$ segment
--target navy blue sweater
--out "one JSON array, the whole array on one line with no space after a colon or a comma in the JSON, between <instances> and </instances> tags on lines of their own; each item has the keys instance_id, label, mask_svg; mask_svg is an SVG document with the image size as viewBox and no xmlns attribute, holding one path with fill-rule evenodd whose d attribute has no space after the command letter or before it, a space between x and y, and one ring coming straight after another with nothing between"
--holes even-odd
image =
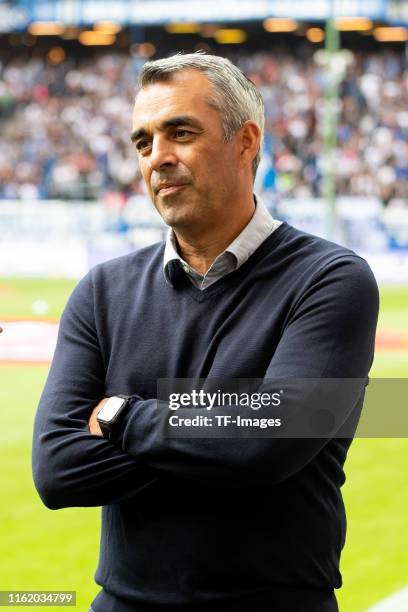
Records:
<instances>
[{"instance_id":1,"label":"navy blue sweater","mask_svg":"<svg viewBox=\"0 0 408 612\"><path fill-rule=\"evenodd\" d=\"M165 439L156 408L156 379L178 377L281 378L366 377L371 366L378 309L378 287L365 261L347 249L302 232L284 222L241 267L201 292L175 270L173 286L166 282L163 272L163 242L95 267L75 288L62 317L56 352L36 417L33 450L33 469L36 486L45 504L53 509L71 506L103 506L100 560L95 579L103 588L92 606L98 612L122 612L156 610L207 610L238 610L242 609L300 611L334 609L323 605L340 584L339 559L345 536L345 514L340 490L349 439ZM102 397L118 394L134 396L114 442L91 435L86 424L92 410Z\"/></svg>"}]
</instances>

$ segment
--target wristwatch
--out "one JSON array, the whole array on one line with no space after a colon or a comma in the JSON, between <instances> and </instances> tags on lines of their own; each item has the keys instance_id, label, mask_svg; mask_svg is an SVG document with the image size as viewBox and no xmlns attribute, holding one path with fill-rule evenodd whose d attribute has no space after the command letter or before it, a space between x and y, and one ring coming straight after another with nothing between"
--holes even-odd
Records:
<instances>
[{"instance_id":1,"label":"wristwatch","mask_svg":"<svg viewBox=\"0 0 408 612\"><path fill-rule=\"evenodd\" d=\"M120 417L128 405L130 400L130 396L120 395L109 397L97 415L97 420L103 435L105 438L110 439L111 434L118 422Z\"/></svg>"}]
</instances>

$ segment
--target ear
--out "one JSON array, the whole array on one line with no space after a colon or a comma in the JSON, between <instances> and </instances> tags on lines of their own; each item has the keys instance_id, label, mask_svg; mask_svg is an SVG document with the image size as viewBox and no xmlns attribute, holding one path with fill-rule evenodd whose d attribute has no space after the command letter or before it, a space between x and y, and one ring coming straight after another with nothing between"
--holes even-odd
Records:
<instances>
[{"instance_id":1,"label":"ear","mask_svg":"<svg viewBox=\"0 0 408 612\"><path fill-rule=\"evenodd\" d=\"M259 149L261 140L261 131L257 123L248 119L241 128L240 152L241 160L243 166L247 165L252 169L252 162L256 155Z\"/></svg>"}]
</instances>

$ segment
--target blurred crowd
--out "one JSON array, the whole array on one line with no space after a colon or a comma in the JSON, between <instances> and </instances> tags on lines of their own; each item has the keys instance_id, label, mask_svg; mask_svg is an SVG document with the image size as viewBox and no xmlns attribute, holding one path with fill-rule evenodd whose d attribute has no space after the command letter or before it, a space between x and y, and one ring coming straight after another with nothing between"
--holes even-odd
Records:
<instances>
[{"instance_id":1,"label":"blurred crowd","mask_svg":"<svg viewBox=\"0 0 408 612\"><path fill-rule=\"evenodd\" d=\"M56 198L88 200L112 196L125 203L130 195L143 193L143 186L137 166L136 153L130 142L131 110L136 90L135 85L143 58L111 52L82 60L68 58L54 66L39 58L15 59L0 67L0 199ZM370 53L355 51L340 86L339 119L336 150L337 190L338 194L379 197L384 205L398 203L408 207L408 73L405 56L388 51ZM266 130L263 159L257 178L257 189L278 197L303 198L321 196L323 187L322 175L325 162L323 126L325 71L311 56L298 57L293 54L279 52L233 58L262 91L266 107Z\"/></svg>"}]
</instances>

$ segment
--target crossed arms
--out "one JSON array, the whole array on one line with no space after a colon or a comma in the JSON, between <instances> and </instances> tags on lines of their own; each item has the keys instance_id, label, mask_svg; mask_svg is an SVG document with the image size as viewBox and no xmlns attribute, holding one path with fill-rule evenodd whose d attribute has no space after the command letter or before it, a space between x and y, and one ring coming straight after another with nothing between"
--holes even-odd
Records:
<instances>
[{"instance_id":1,"label":"crossed arms","mask_svg":"<svg viewBox=\"0 0 408 612\"><path fill-rule=\"evenodd\" d=\"M95 420L96 408L105 396L106 367L94 315L92 271L79 284L72 294L62 317L57 345L49 376L41 398L35 422L33 450L33 471L35 484L44 503L53 509L71 506L95 506L120 503L133 499L159 478L167 475L203 481L210 485L247 486L255 485L270 486L292 476L306 466L328 443L327 439L173 439L163 437L155 400L134 396L118 437L112 442L100 436ZM291 316L265 374L265 378L365 378L371 365L378 308L378 289L366 262L350 254L330 263L313 282ZM364 392L363 386L355 398L361 403Z\"/></svg>"}]
</instances>

